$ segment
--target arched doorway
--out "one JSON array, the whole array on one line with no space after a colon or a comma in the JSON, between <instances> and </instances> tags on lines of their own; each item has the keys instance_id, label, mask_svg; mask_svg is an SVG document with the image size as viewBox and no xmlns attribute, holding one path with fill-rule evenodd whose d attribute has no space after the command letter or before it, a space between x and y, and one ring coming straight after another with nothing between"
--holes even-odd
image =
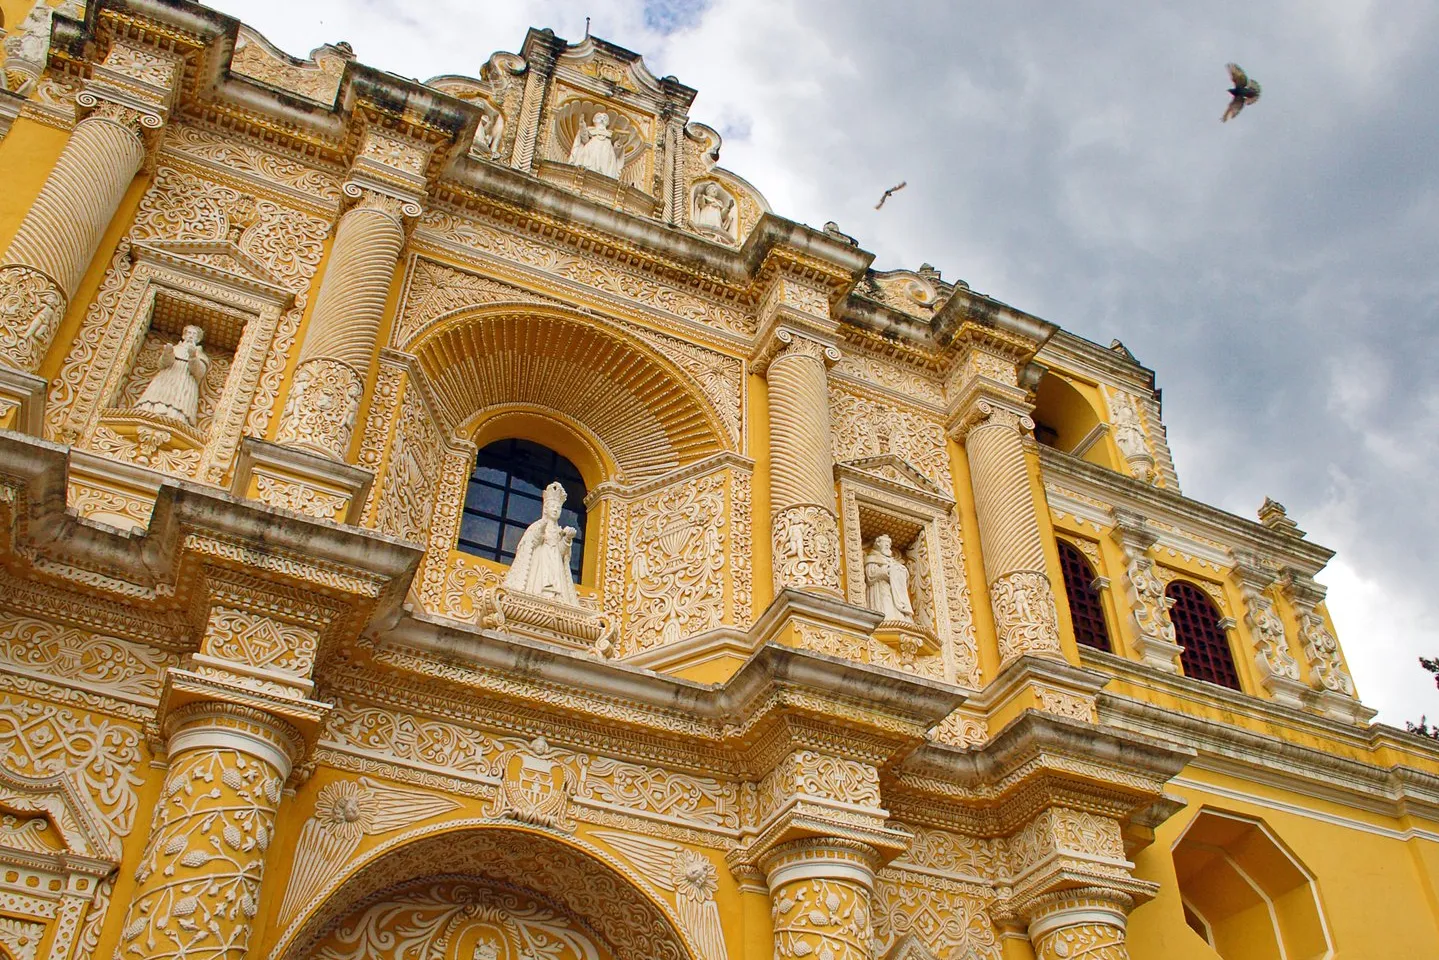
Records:
<instances>
[{"instance_id":1,"label":"arched doorway","mask_svg":"<svg viewBox=\"0 0 1439 960\"><path fill-rule=\"evenodd\" d=\"M697 960L698 954L661 903L643 889L642 881L622 865L577 840L537 828L492 822L451 824L370 852L359 865L325 887L310 909L290 923L269 955L272 960L507 960L530 957L558 960L607 960L637 956L652 960Z\"/></svg>"},{"instance_id":2,"label":"arched doorway","mask_svg":"<svg viewBox=\"0 0 1439 960\"><path fill-rule=\"evenodd\" d=\"M526 890L465 877L442 876L384 890L333 925L306 955L306 960L535 960L614 960L612 951L588 924Z\"/></svg>"}]
</instances>

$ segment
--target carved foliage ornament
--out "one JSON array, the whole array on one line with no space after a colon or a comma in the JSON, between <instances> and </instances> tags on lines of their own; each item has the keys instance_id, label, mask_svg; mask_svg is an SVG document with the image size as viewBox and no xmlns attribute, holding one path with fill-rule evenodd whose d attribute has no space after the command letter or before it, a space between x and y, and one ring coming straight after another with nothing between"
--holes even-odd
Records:
<instances>
[{"instance_id":1,"label":"carved foliage ornament","mask_svg":"<svg viewBox=\"0 0 1439 960\"><path fill-rule=\"evenodd\" d=\"M1052 588L1046 575L1033 571L1019 571L1001 576L990 585L1002 663L1027 653L1052 654L1059 651L1059 636L1057 615Z\"/></svg>"},{"instance_id":2,"label":"carved foliage ornament","mask_svg":"<svg viewBox=\"0 0 1439 960\"><path fill-rule=\"evenodd\" d=\"M311 448L339 460L344 460L350 444L363 390L363 382L354 369L339 361L319 357L296 367L292 387L285 405L277 440Z\"/></svg>"},{"instance_id":3,"label":"carved foliage ornament","mask_svg":"<svg viewBox=\"0 0 1439 960\"><path fill-rule=\"evenodd\" d=\"M44 274L25 266L9 265L0 268L0 354L6 357L8 362L21 370L30 371L35 369L43 358L43 353L64 315L67 301L62 291Z\"/></svg>"},{"instance_id":4,"label":"carved foliage ornament","mask_svg":"<svg viewBox=\"0 0 1439 960\"><path fill-rule=\"evenodd\" d=\"M122 928L119 956L127 958L186 957L238 960L245 955L253 922L259 911L258 898L266 851L273 836L275 810L279 803L283 778L274 766L234 750L195 750L173 760L155 812L147 847L135 875L138 889Z\"/></svg>"},{"instance_id":5,"label":"carved foliage ornament","mask_svg":"<svg viewBox=\"0 0 1439 960\"><path fill-rule=\"evenodd\" d=\"M484 960L607 960L611 953L594 942L583 925L528 894L499 885L480 884L470 879L446 879L392 893L339 923L308 956L318 960L368 960L379 957L413 958L448 957Z\"/></svg>"},{"instance_id":6,"label":"carved foliage ornament","mask_svg":"<svg viewBox=\"0 0 1439 960\"><path fill-rule=\"evenodd\" d=\"M359 848L363 837L384 834L454 810L459 804L442 795L391 787L361 776L358 780L340 780L324 785L316 799L314 814L304 823L295 852L294 865L280 908L280 918L283 923L294 916L340 874Z\"/></svg>"},{"instance_id":7,"label":"carved foliage ornament","mask_svg":"<svg viewBox=\"0 0 1439 960\"><path fill-rule=\"evenodd\" d=\"M790 587L801 589L817 587L840 592L840 541L836 519L831 511L818 505L799 505L782 510L774 516L773 526L775 587L777 591Z\"/></svg>"},{"instance_id":8,"label":"carved foliage ornament","mask_svg":"<svg viewBox=\"0 0 1439 960\"><path fill-rule=\"evenodd\" d=\"M723 616L726 522L724 473L717 473L677 484L636 501L629 506L629 555L632 575L626 587L626 627L622 636L636 651L668 643L719 625Z\"/></svg>"}]
</instances>

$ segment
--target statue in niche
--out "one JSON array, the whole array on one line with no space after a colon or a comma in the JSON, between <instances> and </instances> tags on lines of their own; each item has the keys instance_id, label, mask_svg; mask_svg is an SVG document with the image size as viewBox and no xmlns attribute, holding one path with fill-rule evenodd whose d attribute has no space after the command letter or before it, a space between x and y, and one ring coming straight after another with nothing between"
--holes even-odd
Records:
<instances>
[{"instance_id":1,"label":"statue in niche","mask_svg":"<svg viewBox=\"0 0 1439 960\"><path fill-rule=\"evenodd\" d=\"M503 115L497 112L492 117L489 112L482 112L479 121L479 125L475 138L476 144L481 146L481 152L490 157L498 156L503 138L505 122Z\"/></svg>"},{"instance_id":2,"label":"statue in niche","mask_svg":"<svg viewBox=\"0 0 1439 960\"><path fill-rule=\"evenodd\" d=\"M205 333L200 326L186 325L180 342L169 347L162 357L161 368L147 386L136 404L136 408L182 421L191 425L196 424L200 387L211 362L200 345Z\"/></svg>"},{"instance_id":3,"label":"statue in niche","mask_svg":"<svg viewBox=\"0 0 1439 960\"><path fill-rule=\"evenodd\" d=\"M564 487L557 480L544 489L542 516L526 528L516 549L516 554L504 581L506 587L555 601L577 606L578 598L570 569L571 549L577 530L573 527L559 525L559 516L567 497Z\"/></svg>"},{"instance_id":4,"label":"statue in niche","mask_svg":"<svg viewBox=\"0 0 1439 960\"><path fill-rule=\"evenodd\" d=\"M692 224L698 232L715 236L731 242L734 238L734 219L735 201L718 183L707 181L698 186L695 191Z\"/></svg>"},{"instance_id":5,"label":"statue in niche","mask_svg":"<svg viewBox=\"0 0 1439 960\"><path fill-rule=\"evenodd\" d=\"M610 127L611 118L607 112L601 111L594 114L592 126L581 121L569 155L569 163L615 179L620 178L622 167L619 150Z\"/></svg>"},{"instance_id":6,"label":"statue in niche","mask_svg":"<svg viewBox=\"0 0 1439 960\"><path fill-rule=\"evenodd\" d=\"M913 606L909 593L909 572L903 561L894 555L890 535L881 534L875 537L865 558L864 569L866 584L866 603L869 608L883 615L886 621L894 620L912 622L914 614Z\"/></svg>"},{"instance_id":7,"label":"statue in niche","mask_svg":"<svg viewBox=\"0 0 1439 960\"><path fill-rule=\"evenodd\" d=\"M1149 453L1147 440L1133 399L1128 393L1121 393L1116 395L1112 408L1112 425L1116 444L1126 458L1148 457Z\"/></svg>"}]
</instances>

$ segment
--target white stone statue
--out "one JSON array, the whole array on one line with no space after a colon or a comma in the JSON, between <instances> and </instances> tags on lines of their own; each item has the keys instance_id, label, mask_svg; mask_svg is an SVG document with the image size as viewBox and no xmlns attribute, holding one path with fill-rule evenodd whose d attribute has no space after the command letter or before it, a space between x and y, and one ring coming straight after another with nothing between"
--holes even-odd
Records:
<instances>
[{"instance_id":1,"label":"white stone statue","mask_svg":"<svg viewBox=\"0 0 1439 960\"><path fill-rule=\"evenodd\" d=\"M163 355L161 368L147 386L136 404L136 408L180 420L193 425L197 417L200 387L211 362L200 346L205 331L199 326L187 325L179 342L169 347Z\"/></svg>"},{"instance_id":2,"label":"white stone statue","mask_svg":"<svg viewBox=\"0 0 1439 960\"><path fill-rule=\"evenodd\" d=\"M869 608L882 614L886 620L912 621L914 612L909 593L909 572L904 563L893 554L891 538L885 533L875 537L865 558L864 569L866 584L866 603Z\"/></svg>"},{"instance_id":3,"label":"white stone statue","mask_svg":"<svg viewBox=\"0 0 1439 960\"><path fill-rule=\"evenodd\" d=\"M542 516L526 529L516 549L516 554L504 581L506 587L559 602L577 606L578 599L570 568L572 542L578 531L573 527L560 525L558 520L567 496L563 486L556 480L544 490Z\"/></svg>"},{"instance_id":4,"label":"white stone statue","mask_svg":"<svg viewBox=\"0 0 1439 960\"><path fill-rule=\"evenodd\" d=\"M505 123L503 115L497 112L493 117L487 112L483 112L480 117L478 130L475 138L477 143L481 144L486 155L493 157L498 155L503 137Z\"/></svg>"},{"instance_id":5,"label":"white stone statue","mask_svg":"<svg viewBox=\"0 0 1439 960\"><path fill-rule=\"evenodd\" d=\"M720 185L712 181L708 181L701 184L695 191L692 224L697 231L720 236L727 239L732 239L734 235L734 201Z\"/></svg>"},{"instance_id":6,"label":"white stone statue","mask_svg":"<svg viewBox=\"0 0 1439 960\"><path fill-rule=\"evenodd\" d=\"M1116 444L1126 458L1149 457L1149 452L1147 439L1133 398L1127 393L1118 393L1112 405L1112 425Z\"/></svg>"},{"instance_id":7,"label":"white stone statue","mask_svg":"<svg viewBox=\"0 0 1439 960\"><path fill-rule=\"evenodd\" d=\"M594 171L611 178L619 179L622 167L618 145L614 142L613 133L610 129L610 115L602 111L594 114L593 125L586 125L582 119L568 158L570 164Z\"/></svg>"}]
</instances>

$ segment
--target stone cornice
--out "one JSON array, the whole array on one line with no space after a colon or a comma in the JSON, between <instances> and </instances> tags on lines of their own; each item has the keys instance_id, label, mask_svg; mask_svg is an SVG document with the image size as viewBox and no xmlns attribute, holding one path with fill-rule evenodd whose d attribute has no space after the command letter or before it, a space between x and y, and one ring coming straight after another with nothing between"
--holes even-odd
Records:
<instances>
[{"instance_id":1,"label":"stone cornice","mask_svg":"<svg viewBox=\"0 0 1439 960\"><path fill-rule=\"evenodd\" d=\"M1095 382L1126 386L1151 395L1155 389L1154 371L1112 349L1093 342L1071 332L1061 329L1042 348L1037 359L1058 369L1080 375Z\"/></svg>"},{"instance_id":2,"label":"stone cornice","mask_svg":"<svg viewBox=\"0 0 1439 960\"><path fill-rule=\"evenodd\" d=\"M1059 481L1077 492L1141 514L1146 518L1170 523L1183 530L1224 542L1230 551L1247 550L1278 566L1292 566L1313 576L1335 555L1333 551L1305 540L1280 534L1262 525L1163 488L1153 486L1042 445L1039 450L1043 479Z\"/></svg>"},{"instance_id":3,"label":"stone cornice","mask_svg":"<svg viewBox=\"0 0 1439 960\"><path fill-rule=\"evenodd\" d=\"M1191 748L1132 731L1089 724L1027 710L979 749L966 749L931 741L913 752L898 769L895 781L887 786L886 797L897 817L905 820L955 826L1000 834L1010 831L1047 806L1064 802L1106 810L1113 816L1142 818L1164 805L1162 786L1195 758Z\"/></svg>"},{"instance_id":4,"label":"stone cornice","mask_svg":"<svg viewBox=\"0 0 1439 960\"><path fill-rule=\"evenodd\" d=\"M947 346L967 323L998 331L1033 343L1035 350L1040 349L1059 328L1055 325L983 294L964 288L956 287L949 299L936 312L931 324L932 335L935 341Z\"/></svg>"},{"instance_id":5,"label":"stone cornice","mask_svg":"<svg viewBox=\"0 0 1439 960\"><path fill-rule=\"evenodd\" d=\"M1102 722L1196 750L1193 766L1245 782L1262 784L1294 794L1396 818L1411 814L1439 824L1439 774L1398 763L1388 767L1351 759L1335 753L1119 695L1101 693L1098 702ZM1370 753L1383 741L1394 741L1397 730L1376 726L1367 730L1247 698L1241 710L1257 718L1291 727L1307 726L1350 749ZM1419 754L1439 768L1439 749L1405 736L1403 746L1410 755Z\"/></svg>"},{"instance_id":6,"label":"stone cornice","mask_svg":"<svg viewBox=\"0 0 1439 960\"><path fill-rule=\"evenodd\" d=\"M420 549L393 538L355 528L334 526L233 497L202 485L167 479L160 485L148 531L142 535L127 534L76 517L66 510L69 448L14 434L0 434L0 555L17 576L65 585L82 593L114 598L162 612L181 607L208 565L252 572L261 577L303 582L318 595L357 601L368 616L384 619L392 616L418 565Z\"/></svg>"}]
</instances>

